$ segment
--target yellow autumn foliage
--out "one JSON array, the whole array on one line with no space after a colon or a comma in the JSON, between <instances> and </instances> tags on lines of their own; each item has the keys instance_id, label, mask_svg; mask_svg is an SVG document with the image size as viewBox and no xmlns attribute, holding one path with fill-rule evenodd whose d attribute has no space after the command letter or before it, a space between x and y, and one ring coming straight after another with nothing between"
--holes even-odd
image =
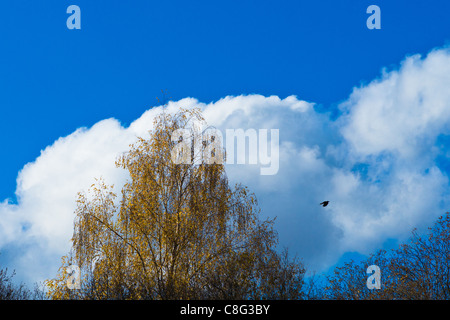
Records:
<instances>
[{"instance_id":1,"label":"yellow autumn foliage","mask_svg":"<svg viewBox=\"0 0 450 320\"><path fill-rule=\"evenodd\" d=\"M260 212L255 195L242 185L230 187L223 164L207 164L192 149L190 164L176 164L171 161L171 152L177 142L171 141L171 135L176 129L189 128L192 121L205 122L199 109L181 110L175 114L163 112L156 118L149 139L139 138L127 153L118 158L116 165L129 173L129 181L123 186L120 199L103 180L98 180L87 193L78 193L76 214L71 252L63 258L60 270L56 277L47 281L48 297L52 299L148 299L297 298L300 294L304 270L300 264L276 252L277 236L273 228L273 220L260 221ZM70 289L66 283L71 275L64 271L71 265L78 265L81 271L79 289Z\"/></svg>"}]
</instances>

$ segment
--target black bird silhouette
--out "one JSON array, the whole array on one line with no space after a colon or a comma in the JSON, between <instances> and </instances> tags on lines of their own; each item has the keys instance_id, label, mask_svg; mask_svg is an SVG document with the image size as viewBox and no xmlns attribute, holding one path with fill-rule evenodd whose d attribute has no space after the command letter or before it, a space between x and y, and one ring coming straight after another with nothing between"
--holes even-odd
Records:
<instances>
[{"instance_id":1,"label":"black bird silhouette","mask_svg":"<svg viewBox=\"0 0 450 320\"><path fill-rule=\"evenodd\" d=\"M322 205L324 207L326 207L328 205L329 201L324 201L321 203L319 204Z\"/></svg>"}]
</instances>

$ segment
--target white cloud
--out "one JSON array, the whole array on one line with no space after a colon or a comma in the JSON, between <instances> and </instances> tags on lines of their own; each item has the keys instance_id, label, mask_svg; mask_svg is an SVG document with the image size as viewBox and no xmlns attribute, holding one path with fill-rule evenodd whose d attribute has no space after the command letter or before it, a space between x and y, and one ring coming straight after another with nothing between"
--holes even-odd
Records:
<instances>
[{"instance_id":1,"label":"white cloud","mask_svg":"<svg viewBox=\"0 0 450 320\"><path fill-rule=\"evenodd\" d=\"M277 217L276 224L281 244L289 246L311 267L321 270L336 262L342 252L358 250L364 254L378 247L389 238L404 239L413 226L429 224L448 207L448 173L441 170L435 163L436 155L447 155L446 147L436 145L436 140L440 134L450 134L450 52L445 49L433 50L426 58L415 56L406 58L399 69L384 73L382 77L354 91L347 101L341 105L344 114L334 121L327 114L315 111L314 104L292 96L282 99L276 96L246 95L225 98L206 104L191 98L169 103L168 110L173 111L180 107L202 107L207 122L225 133L225 129L280 129L279 172L272 176L259 175L259 165L227 165L228 176L232 183L241 181L256 193L264 216ZM17 180L17 204L0 202L0 251L8 250L9 263L28 281L41 280L55 275L60 262L59 257L67 252L72 231L76 193L88 188L96 177L102 177L109 183L120 187L126 178L126 173L114 165L115 158L127 149L137 136L145 136L153 124L153 118L162 109L158 107L147 111L126 129L117 120L108 119L59 139L43 150L40 156L21 170ZM318 205L322 200L331 200L330 205L325 208Z\"/></svg>"},{"instance_id":2,"label":"white cloud","mask_svg":"<svg viewBox=\"0 0 450 320\"><path fill-rule=\"evenodd\" d=\"M135 141L136 135L145 135L145 131L136 131L132 128L124 129L115 119L108 119L99 122L89 129L85 128L79 129L68 136L57 140L50 146L42 150L40 156L33 162L27 164L18 174L16 191L17 199L17 204L3 203L0 208L0 250L10 245L21 248L15 262L18 276L22 275L21 271L30 269L25 277L30 278L36 277L41 280L46 270L55 273L57 269L47 269L47 258L59 262L59 257L68 252L70 245L69 241L72 234L75 203L78 191L86 190L94 182L94 178L104 177L107 183L121 185L127 177L125 171L115 168L115 160L119 154L127 150L129 144Z\"/></svg>"},{"instance_id":3,"label":"white cloud","mask_svg":"<svg viewBox=\"0 0 450 320\"><path fill-rule=\"evenodd\" d=\"M445 151L435 146L439 135L448 135L450 126L450 53L447 48L432 51L424 58L418 55L412 56L405 59L398 70L383 73L383 77L355 90L347 101L341 107L347 113L338 120L344 140L346 153L347 164L365 164L367 168L366 176L357 180L353 179L354 191L345 192L350 201L355 201L355 205L348 205L344 212L340 206L334 222L345 230L345 247L365 251L372 249L388 237L405 237L413 227L429 224L439 215L444 213L448 204L448 172L442 172L435 164L436 155ZM336 189L343 191L346 183L336 184ZM357 199L363 199L364 204L359 205Z\"/></svg>"},{"instance_id":4,"label":"white cloud","mask_svg":"<svg viewBox=\"0 0 450 320\"><path fill-rule=\"evenodd\" d=\"M449 50L443 49L431 51L424 60L419 54L406 58L398 71L385 72L382 78L374 81L368 85L354 90L348 101L341 106L348 114L342 119L345 123L342 132L347 141L354 147L354 151L360 155L366 155L377 154L384 151L399 153L403 157L409 157L414 158L432 143L439 133L450 133L448 125L450 118L450 92L449 88L450 78L450 57Z\"/></svg>"}]
</instances>

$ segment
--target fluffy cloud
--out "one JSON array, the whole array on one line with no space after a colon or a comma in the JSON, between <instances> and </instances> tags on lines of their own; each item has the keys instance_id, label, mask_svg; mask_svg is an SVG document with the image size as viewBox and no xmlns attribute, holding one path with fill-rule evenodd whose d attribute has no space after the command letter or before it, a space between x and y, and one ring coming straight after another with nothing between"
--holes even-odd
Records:
<instances>
[{"instance_id":1,"label":"fluffy cloud","mask_svg":"<svg viewBox=\"0 0 450 320\"><path fill-rule=\"evenodd\" d=\"M388 237L404 237L412 227L429 224L448 207L448 173L435 161L439 157L448 157L447 153L448 145L438 143L440 137L449 135L450 112L450 52L447 48L430 51L426 58L416 55L405 59L398 70L388 72L384 71L382 77L362 87L355 89L347 101L341 105L344 115L337 121L346 147L339 147L347 152L343 158L348 170L352 165L352 177L345 173L336 184L336 189L342 190L342 185L352 185L350 189L341 194L341 200L347 197L356 204L336 208L335 224L346 230L346 246L362 250L367 247L371 248Z\"/></svg>"},{"instance_id":2,"label":"fluffy cloud","mask_svg":"<svg viewBox=\"0 0 450 320\"><path fill-rule=\"evenodd\" d=\"M227 173L231 182L242 182L256 193L264 216L277 217L276 224L281 244L288 246L311 268L321 270L333 264L345 251L357 251L364 253L379 247L389 238L405 239L412 227L429 224L448 207L448 174L436 159L448 159L447 146L442 140L450 127L450 54L447 48L431 51L427 57L413 56L406 58L397 70L384 71L381 78L354 90L350 97L340 106L342 113L336 120L331 120L330 114L317 112L313 104L292 96L282 99L276 96L247 95L224 98L208 104L189 98L169 103L168 110L173 111L181 107L201 107L208 122L223 132L227 129L279 129L279 172L270 176L260 175L259 165L227 164ZM98 176L119 188L127 178L125 171L115 168L114 161L139 136L145 137L153 125L153 118L162 108L156 107L147 111L126 129L115 119L103 120L92 127L80 129L48 146L35 161L28 164L19 172L17 180L17 203L11 203L6 200L0 203L0 249L8 259L7 264L27 281L38 281L55 275L59 264L59 258L69 250L77 191L86 190ZM331 200L330 205L325 208L318 205L322 200Z\"/></svg>"},{"instance_id":3,"label":"fluffy cloud","mask_svg":"<svg viewBox=\"0 0 450 320\"><path fill-rule=\"evenodd\" d=\"M419 54L409 57L403 61L398 71L384 72L382 78L374 81L365 87L355 89L348 101L341 106L347 112L347 116L341 119L344 123L342 133L358 155L364 156L379 154L384 151L398 153L403 158L417 158L417 155L423 152L429 152L438 134L449 134L450 106L449 108L450 94L449 86L450 80L450 58L449 51L443 49L431 51L424 60Z\"/></svg>"}]
</instances>

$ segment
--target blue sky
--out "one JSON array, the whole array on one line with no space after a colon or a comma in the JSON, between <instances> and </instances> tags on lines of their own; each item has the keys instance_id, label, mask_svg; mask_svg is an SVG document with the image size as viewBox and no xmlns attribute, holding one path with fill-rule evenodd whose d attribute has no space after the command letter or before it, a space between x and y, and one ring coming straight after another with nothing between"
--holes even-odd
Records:
<instances>
[{"instance_id":1,"label":"blue sky","mask_svg":"<svg viewBox=\"0 0 450 320\"><path fill-rule=\"evenodd\" d=\"M366 26L366 9L373 1L135 1L134 5L121 1L77 1L82 13L82 30L66 29L66 8L73 2L44 0L37 2L5 1L0 12L1 39L0 100L3 114L0 124L2 143L7 153L1 160L1 175L0 198L13 197L17 172L28 162L33 160L44 146L82 126L89 126L103 118L114 117L127 125L150 106L157 104L156 96L161 97L161 90L167 90L174 100L190 96L205 102L217 100L224 96L254 93L284 97L294 94L322 105L327 110L348 97L353 87L378 75L381 68L395 65L408 54L425 53L433 47L444 45L449 38L450 23L447 15L450 4L446 1L376 1L382 11L382 30L369 30Z\"/></svg>"},{"instance_id":2,"label":"blue sky","mask_svg":"<svg viewBox=\"0 0 450 320\"><path fill-rule=\"evenodd\" d=\"M323 1L132 1L49 1L29 2L28 1L3 1L0 14L0 104L2 115L0 119L0 140L2 144L0 198L16 202L17 176L27 163L37 163L42 151L61 137L67 137L83 126L89 128L105 119L114 118L126 128L152 106L158 105L157 97L162 98L161 90L166 90L173 101L189 97L207 105L228 96L250 95L277 96L282 100L290 96L313 103L316 114L311 116L323 126L341 124L333 121L346 111L355 117L347 121L345 129L339 130L346 139L334 138L335 130L311 131L319 137L326 132L331 136L313 144L323 150L328 143L338 147L344 141L359 147L363 141L354 141L351 134L358 134L359 126L366 118L357 116L367 110L362 103L352 103L350 97L355 87L366 86L381 76L382 70L397 70L406 57L417 54L425 56L432 50L448 45L450 40L450 1L363 1L359 0ZM385 151L405 156L389 165L396 168L411 155L400 143L382 147L369 139L369 150L360 147L358 155L364 154L364 161L323 157L323 163L330 168L350 166L349 172L363 172L362 168L384 161ZM440 150L430 162L436 163L443 176L447 176L450 162L446 153L448 142L443 125L430 122L431 131L442 131L434 146L439 145ZM370 30L366 27L367 7L376 3L381 9L381 30ZM81 30L70 30L66 28L67 6L77 4L81 10ZM295 248L296 239L282 235L289 234L289 218L281 219L279 232L282 240ZM7 248L15 247L14 241L4 241L2 263L20 264L20 258L12 258ZM398 233L385 233L377 243L394 243ZM259 191L263 203L271 204L269 188ZM305 186L293 184L290 197ZM294 210L295 204L286 200L285 211ZM346 242L345 251L359 251ZM390 169L386 169L385 177L390 182ZM341 107L350 100L350 110ZM384 191L389 193L394 184L389 184ZM432 165L424 165L424 170L432 170ZM320 218L325 226L333 224ZM307 249L298 252L312 255ZM314 242L312 234L307 240ZM31 219L25 225L32 225Z\"/></svg>"}]
</instances>

